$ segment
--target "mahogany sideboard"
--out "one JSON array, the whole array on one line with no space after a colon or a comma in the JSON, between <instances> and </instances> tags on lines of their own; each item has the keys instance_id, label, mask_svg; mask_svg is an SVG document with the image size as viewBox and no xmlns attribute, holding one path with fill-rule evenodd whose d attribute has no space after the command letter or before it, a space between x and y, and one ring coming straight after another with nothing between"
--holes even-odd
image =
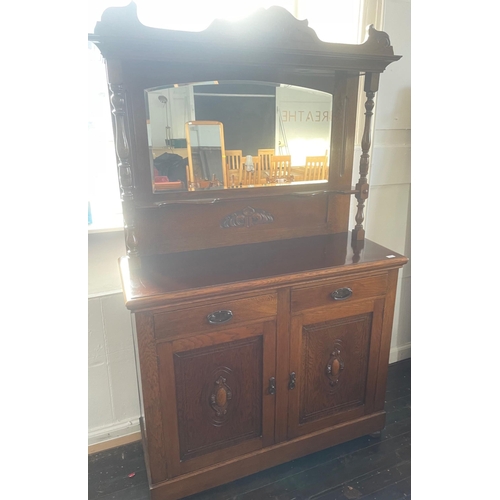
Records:
<instances>
[{"instance_id":1,"label":"mahogany sideboard","mask_svg":"<svg viewBox=\"0 0 500 500\"><path fill-rule=\"evenodd\" d=\"M400 57L394 54L388 35L369 26L366 42L358 45L323 43L309 26L279 7L258 10L251 18L234 24L218 20L203 32L193 33L144 27L138 20L135 4L106 10L89 39L98 46L106 61L127 251L120 264L126 307L133 313L141 404L141 425L152 500L174 500L363 435L379 432L385 425L384 400L398 271L408 259L365 238L364 207L369 194L368 175L372 114L381 72ZM357 182L352 186L359 84L367 96ZM355 227L349 228L351 201L355 202ZM189 151L184 159L178 151Z\"/></svg>"},{"instance_id":2,"label":"mahogany sideboard","mask_svg":"<svg viewBox=\"0 0 500 500\"><path fill-rule=\"evenodd\" d=\"M379 432L385 425L384 400L398 269L407 262L406 258L368 240L359 254L352 249L349 233L335 234L157 256L140 269L131 269L127 256L120 261L127 307L135 313L138 357L142 389L144 442L150 478L152 499L176 499L366 434Z\"/></svg>"}]
</instances>

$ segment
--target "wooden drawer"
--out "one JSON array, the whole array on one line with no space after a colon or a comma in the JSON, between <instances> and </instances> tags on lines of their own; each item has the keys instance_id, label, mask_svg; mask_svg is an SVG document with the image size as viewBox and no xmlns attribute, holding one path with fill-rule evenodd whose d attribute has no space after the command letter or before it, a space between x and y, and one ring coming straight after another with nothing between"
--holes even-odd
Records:
<instances>
[{"instance_id":1,"label":"wooden drawer","mask_svg":"<svg viewBox=\"0 0 500 500\"><path fill-rule=\"evenodd\" d=\"M155 338L159 339L169 337L181 335L188 335L196 333L213 332L222 327L235 325L254 320L275 316L277 312L277 293L272 293L238 300L220 300L216 302L201 306L168 312L154 314L154 320ZM218 323L209 323L208 315L219 311L230 311L231 319ZM228 317L222 313L219 319L223 320Z\"/></svg>"},{"instance_id":2,"label":"wooden drawer","mask_svg":"<svg viewBox=\"0 0 500 500\"><path fill-rule=\"evenodd\" d=\"M386 293L387 285L387 274L371 276L365 278L353 279L348 277L325 281L314 286L292 289L291 302L292 313L326 306L338 306L347 302L383 295ZM336 300L330 295L335 291L348 288L353 292L345 299Z\"/></svg>"}]
</instances>

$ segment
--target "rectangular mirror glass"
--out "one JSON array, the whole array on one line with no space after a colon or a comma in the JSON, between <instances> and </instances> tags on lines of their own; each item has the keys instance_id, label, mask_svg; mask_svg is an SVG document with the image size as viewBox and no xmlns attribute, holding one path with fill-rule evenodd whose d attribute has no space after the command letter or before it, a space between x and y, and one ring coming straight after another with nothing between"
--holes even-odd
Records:
<instances>
[{"instance_id":1,"label":"rectangular mirror glass","mask_svg":"<svg viewBox=\"0 0 500 500\"><path fill-rule=\"evenodd\" d=\"M328 179L333 95L324 92L290 85L253 82L214 82L166 86L147 90L146 95L148 121L147 125L154 192L260 188L298 184L326 183Z\"/></svg>"}]
</instances>

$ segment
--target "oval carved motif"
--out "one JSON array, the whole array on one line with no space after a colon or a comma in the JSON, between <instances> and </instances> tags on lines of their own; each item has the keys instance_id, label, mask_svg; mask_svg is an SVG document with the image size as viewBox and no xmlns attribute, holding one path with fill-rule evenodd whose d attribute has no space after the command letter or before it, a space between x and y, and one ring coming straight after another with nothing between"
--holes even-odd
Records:
<instances>
[{"instance_id":1,"label":"oval carved motif","mask_svg":"<svg viewBox=\"0 0 500 500\"><path fill-rule=\"evenodd\" d=\"M213 424L217 426L222 425L226 421L230 407L230 402L233 397L232 391L227 382L227 373L226 376L222 375L218 375L217 379L212 383L212 387L209 398L209 404L212 410L211 414L209 417Z\"/></svg>"},{"instance_id":2,"label":"oval carved motif","mask_svg":"<svg viewBox=\"0 0 500 500\"><path fill-rule=\"evenodd\" d=\"M329 380L329 385L334 388L339 381L341 373L344 368L344 362L341 356L341 348L342 344L340 340L335 340L333 351L331 353L326 366L326 375Z\"/></svg>"}]
</instances>

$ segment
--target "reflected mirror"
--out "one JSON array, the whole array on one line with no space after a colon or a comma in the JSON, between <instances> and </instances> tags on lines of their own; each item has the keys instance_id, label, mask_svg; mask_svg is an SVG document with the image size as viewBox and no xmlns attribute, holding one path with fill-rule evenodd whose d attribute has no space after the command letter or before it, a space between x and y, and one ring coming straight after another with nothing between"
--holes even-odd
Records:
<instances>
[{"instance_id":1,"label":"reflected mirror","mask_svg":"<svg viewBox=\"0 0 500 500\"><path fill-rule=\"evenodd\" d=\"M188 157L187 184L189 190L212 189L220 189L226 187L223 159L225 158L224 145L223 125L219 122L205 121L186 122L186 136Z\"/></svg>"},{"instance_id":2,"label":"reflected mirror","mask_svg":"<svg viewBox=\"0 0 500 500\"><path fill-rule=\"evenodd\" d=\"M154 192L175 191L195 191L279 186L297 184L326 183L328 179L332 109L332 94L290 85L253 82L213 82L182 84L146 90L147 126Z\"/></svg>"}]
</instances>

